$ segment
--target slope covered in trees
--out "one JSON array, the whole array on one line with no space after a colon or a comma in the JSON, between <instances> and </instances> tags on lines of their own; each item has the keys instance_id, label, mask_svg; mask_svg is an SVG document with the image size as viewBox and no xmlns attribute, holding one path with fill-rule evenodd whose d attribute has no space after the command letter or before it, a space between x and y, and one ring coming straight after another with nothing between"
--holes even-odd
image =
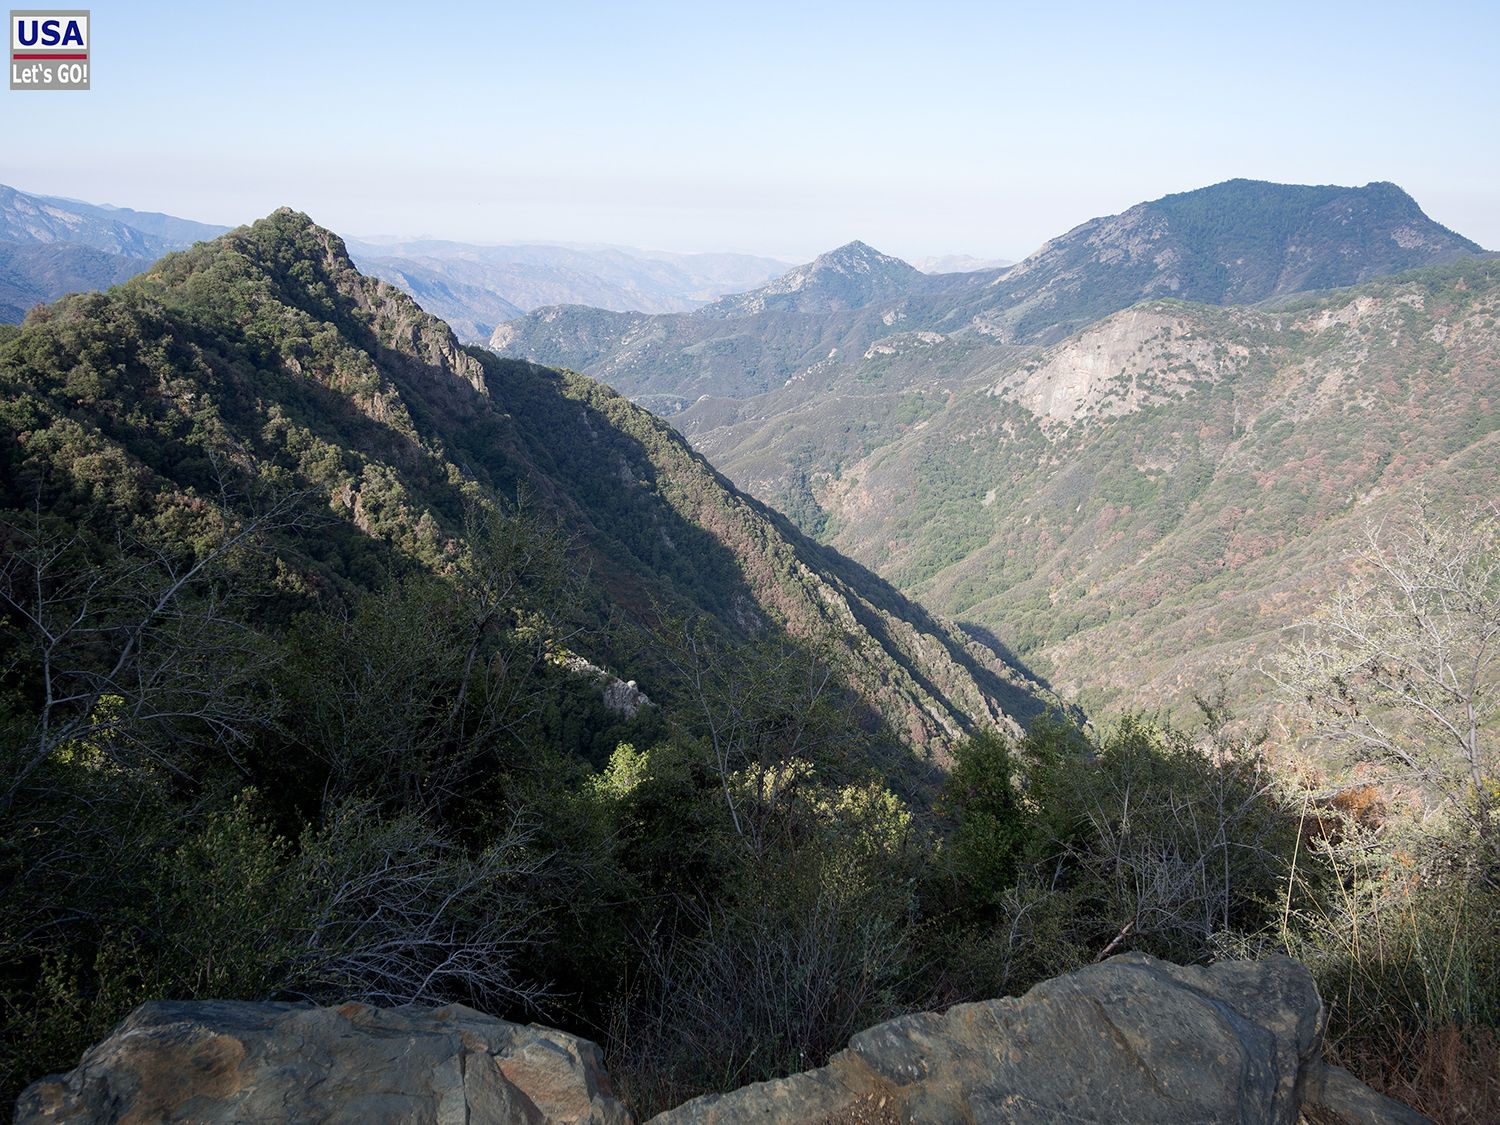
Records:
<instances>
[{"instance_id":1,"label":"slope covered in trees","mask_svg":"<svg viewBox=\"0 0 1500 1125\"><path fill-rule=\"evenodd\" d=\"M412 562L440 572L468 507L483 496L531 497L576 543L599 599L593 612L642 614L655 602L668 611L707 612L724 628L743 636L784 628L805 639L832 627L873 676L869 694L920 744L952 738L977 716L1000 718L1006 671L997 660L851 565L799 536L775 515L738 494L661 423L588 380L463 351L446 328L392 289L358 275L335 238L288 212L161 264L131 286L47 310L13 343L8 371L16 429L29 435L18 450L9 506L27 506L29 487L83 506L93 487L76 480L84 453L126 468L133 519L160 523L223 484L246 490L276 486L344 519L325 538L346 542L345 555L298 562L305 587L357 587ZM65 428L78 444L52 446Z\"/></svg>"}]
</instances>

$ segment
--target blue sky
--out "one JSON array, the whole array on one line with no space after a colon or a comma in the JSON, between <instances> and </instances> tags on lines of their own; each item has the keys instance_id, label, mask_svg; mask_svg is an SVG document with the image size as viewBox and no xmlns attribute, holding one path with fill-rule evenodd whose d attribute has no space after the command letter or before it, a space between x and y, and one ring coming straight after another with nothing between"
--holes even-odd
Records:
<instances>
[{"instance_id":1,"label":"blue sky","mask_svg":"<svg viewBox=\"0 0 1500 1125\"><path fill-rule=\"evenodd\" d=\"M681 250L733 249L801 259L856 237L904 257L949 253L1018 257L1079 222L1140 201L1238 176L1294 182L1359 184L1392 179L1412 193L1432 217L1490 247L1500 247L1500 84L1494 70L1499 3L1008 3L487 3L99 3L93 3L93 89L86 93L0 92L0 182L33 190L235 224L289 203L344 234L599 241Z\"/></svg>"}]
</instances>

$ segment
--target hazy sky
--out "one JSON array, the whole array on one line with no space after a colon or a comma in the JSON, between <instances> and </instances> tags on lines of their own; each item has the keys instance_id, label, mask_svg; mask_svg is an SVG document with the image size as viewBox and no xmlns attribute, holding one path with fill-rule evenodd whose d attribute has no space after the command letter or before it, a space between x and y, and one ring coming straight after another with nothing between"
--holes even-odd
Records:
<instances>
[{"instance_id":1,"label":"hazy sky","mask_svg":"<svg viewBox=\"0 0 1500 1125\"><path fill-rule=\"evenodd\" d=\"M525 3L94 3L90 93L0 92L0 182L30 190L238 224L289 203L344 234L601 241L678 250L736 249L800 260L856 237L905 257L954 252L1018 258L1080 221L1148 199L1238 176L1293 182L1358 184L1391 179L1410 191L1431 217L1490 247L1500 247L1500 2L1163 3L759 3L529 0Z\"/></svg>"}]
</instances>

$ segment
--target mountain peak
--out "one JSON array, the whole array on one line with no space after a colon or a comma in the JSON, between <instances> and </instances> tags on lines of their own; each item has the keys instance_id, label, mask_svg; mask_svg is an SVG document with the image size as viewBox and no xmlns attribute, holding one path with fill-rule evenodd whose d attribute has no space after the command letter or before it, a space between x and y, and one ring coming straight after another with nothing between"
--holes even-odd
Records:
<instances>
[{"instance_id":1,"label":"mountain peak","mask_svg":"<svg viewBox=\"0 0 1500 1125\"><path fill-rule=\"evenodd\" d=\"M423 311L410 296L386 282L363 275L352 262L343 239L302 212L284 205L261 219L179 253L169 255L129 284L149 289L166 303L180 303L182 295L206 288L199 279L212 276L212 288L235 288L247 308L297 309L314 323L335 324L348 338L413 359L458 402L471 392L489 394L480 364L464 352L448 325ZM293 353L289 365L300 366L304 360Z\"/></svg>"},{"instance_id":2,"label":"mountain peak","mask_svg":"<svg viewBox=\"0 0 1500 1125\"><path fill-rule=\"evenodd\" d=\"M868 244L860 240L853 240L818 256L815 261L862 258L873 259L882 259L888 257Z\"/></svg>"},{"instance_id":3,"label":"mountain peak","mask_svg":"<svg viewBox=\"0 0 1500 1125\"><path fill-rule=\"evenodd\" d=\"M1227 209L1276 209L1291 210L1314 209L1332 204L1359 204L1426 219L1414 198L1397 184L1387 181L1374 181L1361 186L1288 184L1240 177L1195 189L1171 194L1137 206L1168 209L1190 203Z\"/></svg>"},{"instance_id":4,"label":"mountain peak","mask_svg":"<svg viewBox=\"0 0 1500 1125\"><path fill-rule=\"evenodd\" d=\"M863 241L855 240L817 256L812 262L791 271L778 281L823 270L877 272L905 280L920 272L901 259L883 253Z\"/></svg>"},{"instance_id":5,"label":"mountain peak","mask_svg":"<svg viewBox=\"0 0 1500 1125\"><path fill-rule=\"evenodd\" d=\"M1387 275L1483 253L1482 247L1429 219L1409 194L1392 182L1373 182L1361 187L1285 184L1240 178L1139 203L1118 214L1093 219L1056 238L1000 278L987 293L981 319L986 332L1004 340L1051 343L1097 318L1147 298L1172 297L1212 304L1249 304L1289 293L1345 287Z\"/></svg>"},{"instance_id":6,"label":"mountain peak","mask_svg":"<svg viewBox=\"0 0 1500 1125\"><path fill-rule=\"evenodd\" d=\"M693 314L709 318L743 316L771 310L810 313L833 312L860 308L880 301L900 299L914 292L926 276L905 261L881 252L862 241L855 240L824 253L766 285L746 293L725 297Z\"/></svg>"}]
</instances>

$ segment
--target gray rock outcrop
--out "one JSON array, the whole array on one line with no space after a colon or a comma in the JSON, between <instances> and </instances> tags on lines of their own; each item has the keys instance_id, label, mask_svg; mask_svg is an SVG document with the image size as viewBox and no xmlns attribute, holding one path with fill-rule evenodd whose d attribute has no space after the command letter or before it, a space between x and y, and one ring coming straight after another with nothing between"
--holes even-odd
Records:
<instances>
[{"instance_id":1,"label":"gray rock outcrop","mask_svg":"<svg viewBox=\"0 0 1500 1125\"><path fill-rule=\"evenodd\" d=\"M88 1051L75 1071L36 1082L21 1095L14 1120L20 1125L48 1122L181 1123L322 1122L331 1125L480 1125L627 1125L634 1118L614 1095L596 1044L555 1030L501 1021L460 1005L380 1009L353 1003L330 1009L280 1003L201 1001L147 1003L136 1009L109 1037Z\"/></svg>"},{"instance_id":2,"label":"gray rock outcrop","mask_svg":"<svg viewBox=\"0 0 1500 1125\"><path fill-rule=\"evenodd\" d=\"M942 1014L924 1013L895 1019L858 1034L826 1067L726 1094L698 1098L653 1119L650 1125L740 1125L747 1122L822 1123L826 1125L988 1123L1031 1125L1071 1123L1287 1123L1406 1125L1427 1120L1321 1062L1323 1006L1308 970L1288 958L1184 968L1130 953L1039 985L1023 997L960 1005Z\"/></svg>"}]
</instances>

